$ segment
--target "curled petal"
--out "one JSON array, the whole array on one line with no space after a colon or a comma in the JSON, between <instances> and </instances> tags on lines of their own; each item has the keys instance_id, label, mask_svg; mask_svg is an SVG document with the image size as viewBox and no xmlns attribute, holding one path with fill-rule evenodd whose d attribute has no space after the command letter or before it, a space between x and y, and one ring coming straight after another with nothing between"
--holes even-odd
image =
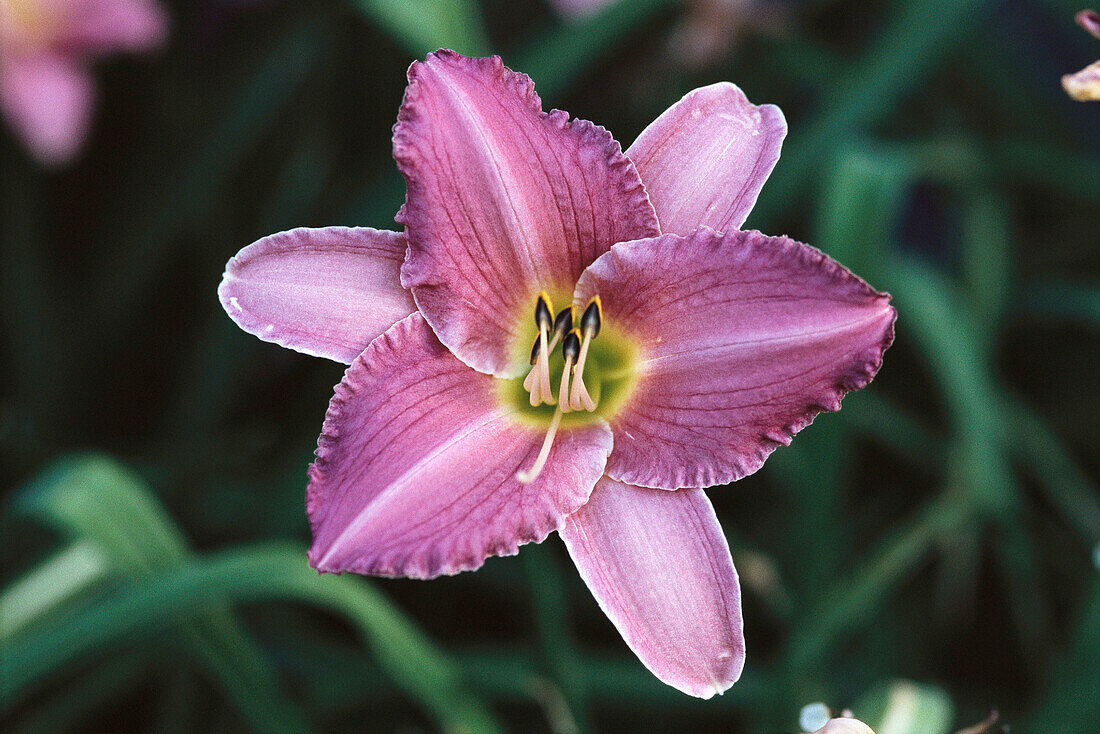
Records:
<instances>
[{"instance_id":1,"label":"curled petal","mask_svg":"<svg viewBox=\"0 0 1100 734\"><path fill-rule=\"evenodd\" d=\"M518 375L526 363L513 349L522 334L516 328L529 326L537 294L543 289L568 296L583 269L616 242L658 233L656 218L634 166L607 131L584 120L569 120L565 112L544 113L530 78L505 68L499 58L468 58L442 50L411 66L408 85L394 135L394 156L408 186L407 201L397 220L407 226L410 253L402 271L402 283L413 291L417 305L444 344L460 359L481 372L511 376Z\"/></svg>"},{"instance_id":2,"label":"curled petal","mask_svg":"<svg viewBox=\"0 0 1100 734\"><path fill-rule=\"evenodd\" d=\"M407 248L404 234L367 228L326 227L317 229L301 228L270 235L244 248L228 262L218 294L227 313L242 329L262 339L302 352L348 364L378 335L417 309L410 294L399 285L399 270Z\"/></svg>"},{"instance_id":3,"label":"curled petal","mask_svg":"<svg viewBox=\"0 0 1100 734\"><path fill-rule=\"evenodd\" d=\"M672 235L617 245L588 269L578 284L575 303L600 293L607 328L622 329L639 346L638 384L628 401L611 422L616 446L607 466L608 475L623 482L667 489L710 486L731 482L757 470L775 447L786 444L822 410L838 411L843 394L865 386L880 367L883 353L892 341L895 313L886 294L878 293L846 269L817 250L784 237L768 237L754 231L720 234L705 228L686 238Z\"/></svg>"},{"instance_id":4,"label":"curled petal","mask_svg":"<svg viewBox=\"0 0 1100 734\"><path fill-rule=\"evenodd\" d=\"M94 88L91 76L76 60L57 53L42 53L31 55L5 55L0 61L0 104L6 116L36 157L45 164L56 165L69 161L81 147L86 137L94 102Z\"/></svg>"},{"instance_id":5,"label":"curled petal","mask_svg":"<svg viewBox=\"0 0 1100 734\"><path fill-rule=\"evenodd\" d=\"M321 571L426 578L478 568L489 555L515 555L520 544L541 541L587 500L602 471L611 448L611 433L604 422L560 431L542 473L529 485L517 482L516 472L531 467L542 445L545 429L518 421L513 405L497 400L498 380L470 369L441 345L420 314L412 314L370 344L349 368L330 403L311 473L306 505L315 537L309 555L311 565Z\"/></svg>"},{"instance_id":6,"label":"curled petal","mask_svg":"<svg viewBox=\"0 0 1100 734\"><path fill-rule=\"evenodd\" d=\"M687 235L701 225L721 231L739 229L749 214L764 184L779 158L781 145L787 131L786 121L780 109L772 105L752 105L738 86L724 82L693 90L668 109L645 129L626 152L639 171L658 216L662 232Z\"/></svg>"},{"instance_id":7,"label":"curled petal","mask_svg":"<svg viewBox=\"0 0 1100 734\"><path fill-rule=\"evenodd\" d=\"M605 477L598 482L589 502L568 518L560 533L581 575L602 608L640 660L662 681L690 695L708 698L729 688L741 676L745 655L739 584L728 546L711 504L701 489L666 492L636 487Z\"/></svg>"},{"instance_id":8,"label":"curled petal","mask_svg":"<svg viewBox=\"0 0 1100 734\"><path fill-rule=\"evenodd\" d=\"M1078 12L1075 17L1077 24L1095 37L1100 39L1100 14L1092 10L1086 9Z\"/></svg>"}]
</instances>

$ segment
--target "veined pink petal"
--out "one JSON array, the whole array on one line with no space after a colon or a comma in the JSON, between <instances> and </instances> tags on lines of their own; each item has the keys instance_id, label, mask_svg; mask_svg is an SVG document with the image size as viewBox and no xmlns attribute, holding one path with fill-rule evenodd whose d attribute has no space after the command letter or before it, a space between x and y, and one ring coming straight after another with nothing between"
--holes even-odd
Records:
<instances>
[{"instance_id":1,"label":"veined pink petal","mask_svg":"<svg viewBox=\"0 0 1100 734\"><path fill-rule=\"evenodd\" d=\"M568 518L560 533L579 571L602 608L640 660L662 681L690 695L706 698L725 691L740 677L745 658L739 584L728 546L709 500L699 488L670 492L640 488L605 477L598 482L589 502Z\"/></svg>"},{"instance_id":2,"label":"veined pink petal","mask_svg":"<svg viewBox=\"0 0 1100 734\"><path fill-rule=\"evenodd\" d=\"M167 14L156 0L51 0L56 3L67 6L64 10L66 17L64 24L57 29L57 43L68 49L96 53L120 50L139 51L155 47L164 41L168 26Z\"/></svg>"},{"instance_id":3,"label":"veined pink petal","mask_svg":"<svg viewBox=\"0 0 1100 734\"><path fill-rule=\"evenodd\" d=\"M262 339L304 353L350 364L376 336L416 310L410 294L400 286L399 271L407 248L404 234L367 228L328 227L316 229L300 228L267 236L241 250L227 265L218 294L227 313L242 329Z\"/></svg>"},{"instance_id":4,"label":"veined pink petal","mask_svg":"<svg viewBox=\"0 0 1100 734\"><path fill-rule=\"evenodd\" d=\"M397 219L407 227L410 254L402 270L402 283L412 290L418 307L441 340L460 359L481 372L513 376L526 367L526 359L517 362L514 347L520 331L532 319L537 293L542 289L569 294L583 269L616 242L657 234L657 220L635 168L607 131L584 120L570 120L565 112L544 113L530 78L505 68L499 58L469 58L441 50L410 66L408 86L394 135L394 156L408 184L407 201Z\"/></svg>"},{"instance_id":5,"label":"veined pink petal","mask_svg":"<svg viewBox=\"0 0 1100 734\"><path fill-rule=\"evenodd\" d=\"M704 227L687 238L671 235L618 245L590 266L577 284L576 304L600 294L607 327L625 331L640 345L639 381L629 401L611 422L616 444L607 465L607 475L624 482L667 489L713 486L733 481L757 470L771 451L788 442L820 412L838 410L844 393L865 386L880 367L883 353L892 341L895 313L886 294L876 292L856 276L815 249L784 237L768 237L754 231L719 234Z\"/></svg>"},{"instance_id":6,"label":"veined pink petal","mask_svg":"<svg viewBox=\"0 0 1100 734\"><path fill-rule=\"evenodd\" d=\"M543 443L545 428L519 422L512 406L497 399L498 380L468 368L441 345L419 313L408 316L370 344L349 368L330 403L311 473L306 505L315 538L309 554L311 565L321 571L426 578L478 568L489 555L513 555L523 543L541 541L587 500L611 450L611 432L604 422L560 431L542 473L530 484L519 484L514 474L531 466Z\"/></svg>"},{"instance_id":7,"label":"veined pink petal","mask_svg":"<svg viewBox=\"0 0 1100 734\"><path fill-rule=\"evenodd\" d=\"M787 131L786 121L780 109L772 105L752 105L738 87L727 81L693 90L667 110L646 128L626 152L639 171L658 216L662 232L687 235L702 225L721 231L739 229L749 214L764 184L779 158L781 145Z\"/></svg>"},{"instance_id":8,"label":"veined pink petal","mask_svg":"<svg viewBox=\"0 0 1100 734\"><path fill-rule=\"evenodd\" d=\"M44 163L54 165L68 161L81 146L86 136L94 102L94 88L91 76L79 63L62 54L46 52L32 55L5 55L0 61L0 105L9 121L37 158Z\"/></svg>"}]
</instances>

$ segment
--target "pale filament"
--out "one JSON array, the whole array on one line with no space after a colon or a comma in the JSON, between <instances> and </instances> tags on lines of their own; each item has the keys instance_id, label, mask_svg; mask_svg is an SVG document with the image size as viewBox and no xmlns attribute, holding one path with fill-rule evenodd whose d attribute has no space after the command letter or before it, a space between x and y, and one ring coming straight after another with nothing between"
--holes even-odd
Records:
<instances>
[{"instance_id":1,"label":"pale filament","mask_svg":"<svg viewBox=\"0 0 1100 734\"><path fill-rule=\"evenodd\" d=\"M539 341L539 352L534 365L523 383L524 389L530 393L530 406L537 407L543 402L553 406L557 402L553 395L552 390L549 369L549 356L558 340L557 336L549 343L546 330L540 328Z\"/></svg>"},{"instance_id":2,"label":"pale filament","mask_svg":"<svg viewBox=\"0 0 1100 734\"><path fill-rule=\"evenodd\" d=\"M582 339L580 353L578 358L568 402L571 410L578 411L583 409L589 412L594 411L596 406L589 393L583 381L583 371L592 337L586 334Z\"/></svg>"},{"instance_id":3,"label":"pale filament","mask_svg":"<svg viewBox=\"0 0 1100 734\"><path fill-rule=\"evenodd\" d=\"M564 412L560 408L556 410L539 453L534 463L530 469L517 472L515 476L517 480L522 484L528 484L535 480L541 472L546 463Z\"/></svg>"},{"instance_id":4,"label":"pale filament","mask_svg":"<svg viewBox=\"0 0 1100 734\"><path fill-rule=\"evenodd\" d=\"M539 382L542 395L542 400L548 404L553 405L557 402L552 393L549 369L549 357L551 353L548 347L548 341L546 329L540 328L540 355L536 366L539 370Z\"/></svg>"},{"instance_id":5,"label":"pale filament","mask_svg":"<svg viewBox=\"0 0 1100 734\"><path fill-rule=\"evenodd\" d=\"M559 391L559 395L561 398L559 410L563 413L569 413L572 409L569 398L569 379L573 363L572 356L566 358Z\"/></svg>"}]
</instances>

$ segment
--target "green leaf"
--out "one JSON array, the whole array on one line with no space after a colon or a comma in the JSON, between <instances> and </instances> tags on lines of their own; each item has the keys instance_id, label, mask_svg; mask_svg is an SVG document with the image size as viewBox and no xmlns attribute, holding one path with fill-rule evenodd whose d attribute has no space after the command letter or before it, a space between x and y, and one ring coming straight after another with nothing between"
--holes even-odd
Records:
<instances>
[{"instance_id":1,"label":"green leaf","mask_svg":"<svg viewBox=\"0 0 1100 734\"><path fill-rule=\"evenodd\" d=\"M90 652L137 638L148 640L204 609L213 601L232 603L261 601L278 598L327 607L346 616L358 628L371 652L391 677L423 703L450 732L492 732L500 730L487 708L467 690L459 670L374 588L351 577L319 576L305 565L305 548L286 544L267 544L236 549L172 566L151 577L133 581L102 602L74 611L62 619L50 619L5 646L0 679L0 700L7 700L35 679Z\"/></svg>"},{"instance_id":2,"label":"green leaf","mask_svg":"<svg viewBox=\"0 0 1100 734\"><path fill-rule=\"evenodd\" d=\"M965 37L965 31L979 16L983 0L961 0L946 4L933 0L907 0L864 54L839 78L826 80L820 96L821 103L808 125L803 125L801 131L791 136L785 146L784 154L754 211L754 222L764 226L773 221L779 206L790 206L816 177L814 172L821 162L821 152L835 148L836 141L851 139L897 109L897 103L904 93L923 82L934 69L948 57L948 52Z\"/></svg>"},{"instance_id":3,"label":"green leaf","mask_svg":"<svg viewBox=\"0 0 1100 734\"><path fill-rule=\"evenodd\" d=\"M580 74L599 58L607 54L615 43L662 10L674 4L675 0L632 0L628 2L616 2L579 21L560 26L523 44L523 52L505 60L511 67L532 77L542 98L546 100L558 98Z\"/></svg>"},{"instance_id":4,"label":"green leaf","mask_svg":"<svg viewBox=\"0 0 1100 734\"><path fill-rule=\"evenodd\" d=\"M1037 707L1027 728L1021 727L1020 731L1049 732L1067 732L1084 731L1100 719L1100 675L1095 674L1100 668L1100 577L1094 572L1081 605L1074 640L1068 651L1052 668L1050 687Z\"/></svg>"},{"instance_id":5,"label":"green leaf","mask_svg":"<svg viewBox=\"0 0 1100 734\"><path fill-rule=\"evenodd\" d=\"M794 624L795 631L788 647L786 667L791 671L810 667L825 654L841 635L871 623L889 594L897 584L914 572L931 550L937 538L970 520L973 509L971 504L952 494L943 493L925 505L914 519L887 535L854 573L834 584L826 595L803 615L801 623Z\"/></svg>"},{"instance_id":6,"label":"green leaf","mask_svg":"<svg viewBox=\"0 0 1100 734\"><path fill-rule=\"evenodd\" d=\"M1068 453L1055 433L1034 411L1019 401L1009 398L1004 402L1009 428L1009 450L1034 473L1041 487L1068 524L1075 529L1089 547L1100 542L1100 490Z\"/></svg>"},{"instance_id":7,"label":"green leaf","mask_svg":"<svg viewBox=\"0 0 1100 734\"><path fill-rule=\"evenodd\" d=\"M185 561L189 554L184 538L140 478L108 457L84 456L61 461L30 482L18 498L16 506L80 544L94 544L115 573L126 578L150 578ZM308 731L305 715L288 701L271 666L226 606L213 602L183 625L184 637L205 668L211 672L254 730L266 732Z\"/></svg>"},{"instance_id":8,"label":"green leaf","mask_svg":"<svg viewBox=\"0 0 1100 734\"><path fill-rule=\"evenodd\" d=\"M87 541L79 541L62 550L46 560L7 587L0 596L0 642L9 638L20 630L64 603L105 579L109 568L109 560L97 544Z\"/></svg>"},{"instance_id":9,"label":"green leaf","mask_svg":"<svg viewBox=\"0 0 1100 734\"><path fill-rule=\"evenodd\" d=\"M490 53L490 45L478 4L472 0L354 0L354 5L400 43L417 58L423 58L429 53L441 48L451 49L468 56L483 56Z\"/></svg>"},{"instance_id":10,"label":"green leaf","mask_svg":"<svg viewBox=\"0 0 1100 734\"><path fill-rule=\"evenodd\" d=\"M962 274L968 291L968 300L974 306L978 319L987 326L981 333L991 335L983 341L989 342L997 332L1010 293L1011 275L1011 240L1012 224L1006 200L988 187L976 187L965 192L963 198ZM986 345L987 350L994 345Z\"/></svg>"}]
</instances>

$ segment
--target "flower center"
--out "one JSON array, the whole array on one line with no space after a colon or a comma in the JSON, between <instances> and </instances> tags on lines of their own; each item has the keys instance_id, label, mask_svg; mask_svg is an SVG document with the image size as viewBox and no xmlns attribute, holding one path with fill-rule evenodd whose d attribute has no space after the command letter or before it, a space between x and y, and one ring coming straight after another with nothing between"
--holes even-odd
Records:
<instances>
[{"instance_id":1,"label":"flower center","mask_svg":"<svg viewBox=\"0 0 1100 734\"><path fill-rule=\"evenodd\" d=\"M524 380L508 380L502 386L502 398L518 408L520 416L537 425L547 425L547 433L538 457L530 468L517 474L517 479L523 483L531 482L538 476L545 464L559 427L582 425L609 418L617 412L634 386L635 350L628 340L605 327L599 296L592 298L578 317L576 307L564 308L554 318L550 297L543 291L536 300L534 321L537 331L531 351L531 371Z\"/></svg>"}]
</instances>

